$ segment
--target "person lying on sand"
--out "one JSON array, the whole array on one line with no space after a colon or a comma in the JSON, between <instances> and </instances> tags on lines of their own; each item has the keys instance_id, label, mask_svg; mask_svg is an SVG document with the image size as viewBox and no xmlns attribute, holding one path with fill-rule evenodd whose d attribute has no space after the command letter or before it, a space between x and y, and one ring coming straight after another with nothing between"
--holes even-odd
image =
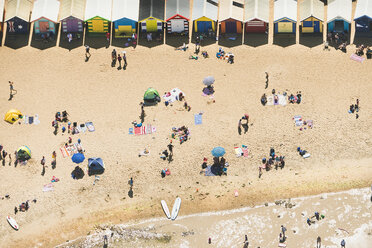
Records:
<instances>
[{"instance_id":1,"label":"person lying on sand","mask_svg":"<svg viewBox=\"0 0 372 248\"><path fill-rule=\"evenodd\" d=\"M184 42L183 45L179 47L175 48L175 50L179 50L186 51L188 48L188 44L187 46Z\"/></svg>"},{"instance_id":2,"label":"person lying on sand","mask_svg":"<svg viewBox=\"0 0 372 248\"><path fill-rule=\"evenodd\" d=\"M263 94L261 98L261 103L264 107L266 105L267 101L267 99L266 94Z\"/></svg>"}]
</instances>

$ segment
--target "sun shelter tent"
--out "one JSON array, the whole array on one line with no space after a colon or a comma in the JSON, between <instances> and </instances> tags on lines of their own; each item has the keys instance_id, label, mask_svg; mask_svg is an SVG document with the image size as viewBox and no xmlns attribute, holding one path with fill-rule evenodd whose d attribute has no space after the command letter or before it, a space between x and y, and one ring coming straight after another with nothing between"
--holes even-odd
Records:
<instances>
[{"instance_id":1,"label":"sun shelter tent","mask_svg":"<svg viewBox=\"0 0 372 248\"><path fill-rule=\"evenodd\" d=\"M220 31L222 34L229 33L242 33L242 26L244 11L244 1L242 0L225 0L220 2L219 17L219 21L221 25L220 27Z\"/></svg>"},{"instance_id":2,"label":"sun shelter tent","mask_svg":"<svg viewBox=\"0 0 372 248\"><path fill-rule=\"evenodd\" d=\"M63 0L61 1L60 12L60 18L62 26L62 32L68 33L83 32L84 17L85 7L85 0Z\"/></svg>"},{"instance_id":3,"label":"sun shelter tent","mask_svg":"<svg viewBox=\"0 0 372 248\"><path fill-rule=\"evenodd\" d=\"M296 32L297 8L297 2L294 0L276 0L274 3L274 29L275 33L294 33Z\"/></svg>"},{"instance_id":4,"label":"sun shelter tent","mask_svg":"<svg viewBox=\"0 0 372 248\"><path fill-rule=\"evenodd\" d=\"M166 12L167 32L170 33L186 33L186 35L189 31L190 6L190 1L188 0L167 0L166 5Z\"/></svg>"},{"instance_id":5,"label":"sun shelter tent","mask_svg":"<svg viewBox=\"0 0 372 248\"><path fill-rule=\"evenodd\" d=\"M91 33L105 33L109 32L109 26L111 18L111 9L112 11L111 1L101 0L86 0L85 17L85 21L87 22L88 32Z\"/></svg>"},{"instance_id":6,"label":"sun shelter tent","mask_svg":"<svg viewBox=\"0 0 372 248\"><path fill-rule=\"evenodd\" d=\"M140 0L139 17L139 18L141 25L141 31L144 32L157 32L162 30L163 28L164 17L165 1L163 0Z\"/></svg>"},{"instance_id":7,"label":"sun shelter tent","mask_svg":"<svg viewBox=\"0 0 372 248\"><path fill-rule=\"evenodd\" d=\"M105 170L104 164L102 159L100 158L89 158L88 161L88 175L90 176L92 175L103 174Z\"/></svg>"},{"instance_id":8,"label":"sun shelter tent","mask_svg":"<svg viewBox=\"0 0 372 248\"><path fill-rule=\"evenodd\" d=\"M300 8L300 17L302 29L302 33L322 33L323 31L324 9L324 4L319 0L305 0L301 3Z\"/></svg>"},{"instance_id":9,"label":"sun shelter tent","mask_svg":"<svg viewBox=\"0 0 372 248\"><path fill-rule=\"evenodd\" d=\"M12 109L8 111L5 115L4 120L9 123L12 124L18 120L20 118L22 118L23 114L18 110Z\"/></svg>"},{"instance_id":10,"label":"sun shelter tent","mask_svg":"<svg viewBox=\"0 0 372 248\"><path fill-rule=\"evenodd\" d=\"M5 18L5 22L7 22L7 28L9 33L27 33L29 30L29 25L30 15L32 7L32 1L30 0L8 0L6 8Z\"/></svg>"},{"instance_id":11,"label":"sun shelter tent","mask_svg":"<svg viewBox=\"0 0 372 248\"><path fill-rule=\"evenodd\" d=\"M216 0L194 0L193 3L192 15L192 19L194 23L194 31L197 33L210 33L211 31L215 32L216 30L216 24L218 17L218 1Z\"/></svg>"},{"instance_id":12,"label":"sun shelter tent","mask_svg":"<svg viewBox=\"0 0 372 248\"><path fill-rule=\"evenodd\" d=\"M372 36L372 1L370 0L358 0L355 14L356 32L357 33L370 33Z\"/></svg>"},{"instance_id":13,"label":"sun shelter tent","mask_svg":"<svg viewBox=\"0 0 372 248\"><path fill-rule=\"evenodd\" d=\"M34 26L35 34L51 33L54 34L56 33L56 25L58 22L58 18L60 3L58 0L36 0L34 3L32 13L31 22L34 22Z\"/></svg>"},{"instance_id":14,"label":"sun shelter tent","mask_svg":"<svg viewBox=\"0 0 372 248\"><path fill-rule=\"evenodd\" d=\"M244 20L246 24L245 31L248 33L265 33L267 29L269 21L269 1L271 0L245 0L245 20Z\"/></svg>"},{"instance_id":15,"label":"sun shelter tent","mask_svg":"<svg viewBox=\"0 0 372 248\"><path fill-rule=\"evenodd\" d=\"M344 32L349 33L351 20L352 6L352 2L349 0L329 0L328 2L327 23L328 28L328 32Z\"/></svg>"},{"instance_id":16,"label":"sun shelter tent","mask_svg":"<svg viewBox=\"0 0 372 248\"><path fill-rule=\"evenodd\" d=\"M29 160L31 157L31 150L26 146L22 146L17 149L17 160L24 161Z\"/></svg>"},{"instance_id":17,"label":"sun shelter tent","mask_svg":"<svg viewBox=\"0 0 372 248\"><path fill-rule=\"evenodd\" d=\"M156 105L159 101L160 103L160 96L158 92L158 91L153 88L148 88L145 93L144 96L144 104L147 105Z\"/></svg>"},{"instance_id":18,"label":"sun shelter tent","mask_svg":"<svg viewBox=\"0 0 372 248\"><path fill-rule=\"evenodd\" d=\"M133 33L136 33L136 29L139 16L139 0L113 0L112 19L114 23L115 34L115 38L120 38L131 37Z\"/></svg>"}]
</instances>

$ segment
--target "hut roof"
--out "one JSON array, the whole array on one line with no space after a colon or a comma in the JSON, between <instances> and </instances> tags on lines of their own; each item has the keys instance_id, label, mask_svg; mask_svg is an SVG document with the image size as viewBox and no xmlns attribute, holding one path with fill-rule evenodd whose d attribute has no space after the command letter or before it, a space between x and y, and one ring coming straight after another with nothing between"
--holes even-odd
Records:
<instances>
[{"instance_id":1,"label":"hut roof","mask_svg":"<svg viewBox=\"0 0 372 248\"><path fill-rule=\"evenodd\" d=\"M328 0L328 3L327 22L331 22L335 20L336 19L343 19L348 22L351 22L352 2L349 0Z\"/></svg>"},{"instance_id":2,"label":"hut roof","mask_svg":"<svg viewBox=\"0 0 372 248\"><path fill-rule=\"evenodd\" d=\"M271 0L245 0L245 23L254 19L258 19L268 23L269 21L269 1Z\"/></svg>"},{"instance_id":3,"label":"hut roof","mask_svg":"<svg viewBox=\"0 0 372 248\"><path fill-rule=\"evenodd\" d=\"M194 20L198 19L202 17L206 17L212 20L215 20L215 22L218 18L218 0L194 0L193 3L192 16L192 20Z\"/></svg>"},{"instance_id":4,"label":"hut roof","mask_svg":"<svg viewBox=\"0 0 372 248\"><path fill-rule=\"evenodd\" d=\"M86 0L85 16L85 20L89 20L97 16L109 21L111 20L111 1L101 0Z\"/></svg>"},{"instance_id":5,"label":"hut roof","mask_svg":"<svg viewBox=\"0 0 372 248\"><path fill-rule=\"evenodd\" d=\"M5 21L7 21L15 17L17 17L25 21L29 22L30 18L30 14L32 7L32 1L30 0L8 0L7 3L5 17ZM0 17L2 20L2 17L0 13ZM2 0L3 4L5 0ZM1 0L0 1L0 5L1 5Z\"/></svg>"},{"instance_id":6,"label":"hut roof","mask_svg":"<svg viewBox=\"0 0 372 248\"><path fill-rule=\"evenodd\" d=\"M295 0L275 0L274 5L274 22L279 20L283 18L287 18L295 22L297 22L297 1Z\"/></svg>"},{"instance_id":7,"label":"hut roof","mask_svg":"<svg viewBox=\"0 0 372 248\"><path fill-rule=\"evenodd\" d=\"M123 18L127 18L129 19L137 22L139 18L139 0L113 0L112 15L112 21L116 21L121 19Z\"/></svg>"},{"instance_id":8,"label":"hut roof","mask_svg":"<svg viewBox=\"0 0 372 248\"><path fill-rule=\"evenodd\" d=\"M34 3L32 13L31 22L35 21L41 18L45 18L51 21L56 23L58 22L58 18L60 3L58 0L36 0Z\"/></svg>"},{"instance_id":9,"label":"hut roof","mask_svg":"<svg viewBox=\"0 0 372 248\"><path fill-rule=\"evenodd\" d=\"M302 21L310 17L314 17L322 21L324 20L324 4L319 0L305 0L301 3L300 8L300 20Z\"/></svg>"},{"instance_id":10,"label":"hut roof","mask_svg":"<svg viewBox=\"0 0 372 248\"><path fill-rule=\"evenodd\" d=\"M230 18L240 21L243 21L244 11L244 0L220 0L219 19L219 21L223 21Z\"/></svg>"},{"instance_id":11,"label":"hut roof","mask_svg":"<svg viewBox=\"0 0 372 248\"><path fill-rule=\"evenodd\" d=\"M59 16L60 18L60 20L62 20L71 16L81 20L84 20L85 6L85 0L61 0Z\"/></svg>"},{"instance_id":12,"label":"hut roof","mask_svg":"<svg viewBox=\"0 0 372 248\"><path fill-rule=\"evenodd\" d=\"M366 16L372 19L372 1L370 0L358 0L355 15L355 19L357 19L361 17Z\"/></svg>"},{"instance_id":13,"label":"hut roof","mask_svg":"<svg viewBox=\"0 0 372 248\"><path fill-rule=\"evenodd\" d=\"M167 20L178 14L179 15L184 17L188 19L190 18L190 1L188 0L167 0L166 5L166 18Z\"/></svg>"},{"instance_id":14,"label":"hut roof","mask_svg":"<svg viewBox=\"0 0 372 248\"><path fill-rule=\"evenodd\" d=\"M139 20L141 21L146 19L150 17L153 17L160 20L164 20L164 16L165 2L164 0L140 0L139 16Z\"/></svg>"}]
</instances>

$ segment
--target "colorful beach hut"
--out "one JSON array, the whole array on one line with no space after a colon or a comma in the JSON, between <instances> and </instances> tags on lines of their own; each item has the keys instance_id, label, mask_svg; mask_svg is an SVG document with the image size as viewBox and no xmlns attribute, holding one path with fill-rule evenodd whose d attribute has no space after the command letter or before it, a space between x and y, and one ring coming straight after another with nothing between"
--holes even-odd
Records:
<instances>
[{"instance_id":1,"label":"colorful beach hut","mask_svg":"<svg viewBox=\"0 0 372 248\"><path fill-rule=\"evenodd\" d=\"M58 0L35 0L34 3L33 7L31 20L34 24L34 30L35 34L51 33L54 34L56 33L56 24L58 24L58 19L60 3Z\"/></svg>"},{"instance_id":2,"label":"colorful beach hut","mask_svg":"<svg viewBox=\"0 0 372 248\"><path fill-rule=\"evenodd\" d=\"M31 13L32 5L32 1L30 0L8 0L7 3L5 17L5 22L7 22L7 31L10 33L27 33L29 29L30 13Z\"/></svg>"},{"instance_id":3,"label":"colorful beach hut","mask_svg":"<svg viewBox=\"0 0 372 248\"><path fill-rule=\"evenodd\" d=\"M163 28L164 17L165 5L165 1L163 0L140 0L139 17L142 32L157 32L162 30Z\"/></svg>"},{"instance_id":4,"label":"colorful beach hut","mask_svg":"<svg viewBox=\"0 0 372 248\"><path fill-rule=\"evenodd\" d=\"M372 36L372 1L370 0L358 0L355 14L356 32L359 33L370 33Z\"/></svg>"},{"instance_id":5,"label":"colorful beach hut","mask_svg":"<svg viewBox=\"0 0 372 248\"><path fill-rule=\"evenodd\" d=\"M62 32L83 32L84 19L85 5L85 0L62 0L61 3L59 16L61 21L62 28Z\"/></svg>"},{"instance_id":6,"label":"colorful beach hut","mask_svg":"<svg viewBox=\"0 0 372 248\"><path fill-rule=\"evenodd\" d=\"M220 32L221 34L228 33L242 33L242 27L244 12L244 1L242 0L226 0L220 2L219 16L220 28Z\"/></svg>"},{"instance_id":7,"label":"colorful beach hut","mask_svg":"<svg viewBox=\"0 0 372 248\"><path fill-rule=\"evenodd\" d=\"M300 18L302 29L302 33L322 33L323 31L324 9L324 4L319 0L303 0L300 6Z\"/></svg>"},{"instance_id":8,"label":"colorful beach hut","mask_svg":"<svg viewBox=\"0 0 372 248\"><path fill-rule=\"evenodd\" d=\"M194 23L194 31L197 33L207 33L211 31L215 32L216 30L216 24L218 17L218 1L216 0L194 0L193 3L192 15L192 19Z\"/></svg>"},{"instance_id":9,"label":"colorful beach hut","mask_svg":"<svg viewBox=\"0 0 372 248\"><path fill-rule=\"evenodd\" d=\"M113 23L114 21L115 36L113 37L118 38L131 37L133 33L136 33L138 19L139 17L139 0L113 0L112 19Z\"/></svg>"},{"instance_id":10,"label":"colorful beach hut","mask_svg":"<svg viewBox=\"0 0 372 248\"><path fill-rule=\"evenodd\" d=\"M246 23L245 27L245 31L248 33L265 33L267 29L269 21L269 1L271 0L245 0L245 18L244 22Z\"/></svg>"},{"instance_id":11,"label":"colorful beach hut","mask_svg":"<svg viewBox=\"0 0 372 248\"><path fill-rule=\"evenodd\" d=\"M296 31L297 13L297 1L293 0L276 0L274 3L274 32L277 33L295 33Z\"/></svg>"},{"instance_id":12,"label":"colorful beach hut","mask_svg":"<svg viewBox=\"0 0 372 248\"><path fill-rule=\"evenodd\" d=\"M85 15L85 20L87 23L87 29L89 33L104 33L109 32L110 26L109 28L111 17L111 12L112 8L111 1L101 0L86 0Z\"/></svg>"},{"instance_id":13,"label":"colorful beach hut","mask_svg":"<svg viewBox=\"0 0 372 248\"><path fill-rule=\"evenodd\" d=\"M328 0L328 8L327 17L328 21L327 22L328 32L345 32L349 33L350 29L351 18L352 10L352 2L349 0Z\"/></svg>"},{"instance_id":14,"label":"colorful beach hut","mask_svg":"<svg viewBox=\"0 0 372 248\"><path fill-rule=\"evenodd\" d=\"M170 33L188 33L189 31L190 6L190 1L188 0L167 0L166 3L166 12L167 32Z\"/></svg>"}]
</instances>

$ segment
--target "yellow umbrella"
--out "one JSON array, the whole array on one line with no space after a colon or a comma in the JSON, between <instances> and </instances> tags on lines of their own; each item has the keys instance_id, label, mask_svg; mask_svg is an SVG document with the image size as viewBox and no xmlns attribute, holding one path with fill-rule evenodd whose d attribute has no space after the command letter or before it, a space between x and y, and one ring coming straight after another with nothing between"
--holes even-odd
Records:
<instances>
[{"instance_id":1,"label":"yellow umbrella","mask_svg":"<svg viewBox=\"0 0 372 248\"><path fill-rule=\"evenodd\" d=\"M12 124L17 121L17 120L23 116L23 114L18 110L12 109L8 111L5 115L5 116L4 120L9 123Z\"/></svg>"},{"instance_id":2,"label":"yellow umbrella","mask_svg":"<svg viewBox=\"0 0 372 248\"><path fill-rule=\"evenodd\" d=\"M26 146L22 146L17 149L17 153L18 159L25 160L27 160L31 158L31 150Z\"/></svg>"}]
</instances>

